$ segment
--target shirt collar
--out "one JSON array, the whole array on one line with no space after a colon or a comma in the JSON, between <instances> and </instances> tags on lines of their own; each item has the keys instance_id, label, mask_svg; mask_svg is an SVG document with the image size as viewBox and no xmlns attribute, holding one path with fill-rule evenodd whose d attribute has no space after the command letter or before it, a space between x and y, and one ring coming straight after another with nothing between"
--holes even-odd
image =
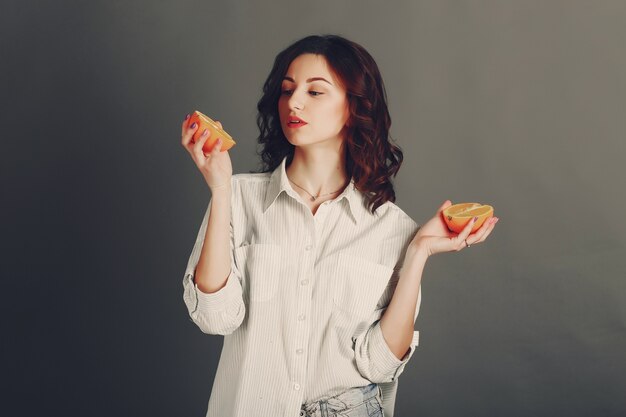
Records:
<instances>
[{"instance_id":1,"label":"shirt collar","mask_svg":"<svg viewBox=\"0 0 626 417\"><path fill-rule=\"evenodd\" d=\"M296 198L297 193L290 184L286 174L286 164L287 156L285 156L279 166L271 173L269 185L266 192L263 208L264 214L283 191L294 198ZM336 199L338 202L344 199L347 200L354 223L358 224L363 215L368 211L364 201L364 195L356 188L353 177L349 184Z\"/></svg>"}]
</instances>

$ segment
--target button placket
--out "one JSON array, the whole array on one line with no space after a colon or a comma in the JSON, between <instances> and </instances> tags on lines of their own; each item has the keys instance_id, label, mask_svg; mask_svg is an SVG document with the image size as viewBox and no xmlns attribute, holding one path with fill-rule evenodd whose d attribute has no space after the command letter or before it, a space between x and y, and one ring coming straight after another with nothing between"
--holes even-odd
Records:
<instances>
[{"instance_id":1,"label":"button placket","mask_svg":"<svg viewBox=\"0 0 626 417\"><path fill-rule=\"evenodd\" d=\"M311 236L310 239L305 240L304 250L301 254L302 261L299 268L300 280L300 286L302 287L298 292L299 303L302 308L301 312L297 317L298 323L295 329L296 333L296 345L294 345L296 370L294 378L302 380L306 374L306 356L303 355L304 349L297 345L303 346L308 339L309 326L307 325L305 311L307 311L311 302L311 293L310 288L305 287L309 285L310 271L315 263L314 236ZM297 382L293 382L293 389L298 392L302 386Z\"/></svg>"}]
</instances>

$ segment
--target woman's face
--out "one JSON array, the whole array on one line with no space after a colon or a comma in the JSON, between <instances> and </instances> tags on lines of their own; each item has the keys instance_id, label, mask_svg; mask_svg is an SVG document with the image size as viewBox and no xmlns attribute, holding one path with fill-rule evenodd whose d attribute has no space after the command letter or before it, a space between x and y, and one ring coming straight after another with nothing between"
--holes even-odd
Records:
<instances>
[{"instance_id":1,"label":"woman's face","mask_svg":"<svg viewBox=\"0 0 626 417\"><path fill-rule=\"evenodd\" d=\"M330 143L343 141L343 129L349 117L348 102L345 90L339 86L337 79L333 76L325 58L321 55L307 53L299 56L292 61L282 82L281 93L278 104L281 126L288 141L295 146L304 146L324 142ZM307 123L295 124L289 123L290 116L295 116Z\"/></svg>"}]
</instances>

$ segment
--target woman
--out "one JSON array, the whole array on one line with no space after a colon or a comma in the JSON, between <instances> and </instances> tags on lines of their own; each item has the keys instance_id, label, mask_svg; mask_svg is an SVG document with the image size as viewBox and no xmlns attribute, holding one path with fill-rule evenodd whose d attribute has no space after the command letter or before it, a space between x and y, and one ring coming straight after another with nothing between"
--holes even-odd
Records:
<instances>
[{"instance_id":1,"label":"woman","mask_svg":"<svg viewBox=\"0 0 626 417\"><path fill-rule=\"evenodd\" d=\"M398 379L418 343L413 327L419 309L421 276L426 260L435 253L459 250L484 241L493 229L497 219L489 219L477 232L469 234L473 221L458 235L447 230L440 212L452 203L446 200L432 219L420 227L396 205L391 176L395 176L402 162L402 151L388 140L390 121L382 79L375 61L363 47L337 35L304 37L278 54L258 104L261 154L265 166L261 172L233 175L228 151L222 152L220 141L207 156L202 151L208 132L195 144L190 141L198 126L182 123L182 142L206 180L212 195L184 275L184 297L191 319L206 333L226 336L206 416L359 416L392 416Z\"/></svg>"}]
</instances>

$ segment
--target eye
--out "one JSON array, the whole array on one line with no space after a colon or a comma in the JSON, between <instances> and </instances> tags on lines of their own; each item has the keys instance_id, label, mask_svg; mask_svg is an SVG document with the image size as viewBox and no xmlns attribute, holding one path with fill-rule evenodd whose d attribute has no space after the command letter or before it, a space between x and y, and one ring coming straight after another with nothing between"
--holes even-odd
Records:
<instances>
[{"instance_id":1,"label":"eye","mask_svg":"<svg viewBox=\"0 0 626 417\"><path fill-rule=\"evenodd\" d=\"M319 92L315 91L311 91L309 92L313 97L318 96L324 94L324 93ZM292 90L282 90L281 94L284 95L290 95L292 92Z\"/></svg>"}]
</instances>

